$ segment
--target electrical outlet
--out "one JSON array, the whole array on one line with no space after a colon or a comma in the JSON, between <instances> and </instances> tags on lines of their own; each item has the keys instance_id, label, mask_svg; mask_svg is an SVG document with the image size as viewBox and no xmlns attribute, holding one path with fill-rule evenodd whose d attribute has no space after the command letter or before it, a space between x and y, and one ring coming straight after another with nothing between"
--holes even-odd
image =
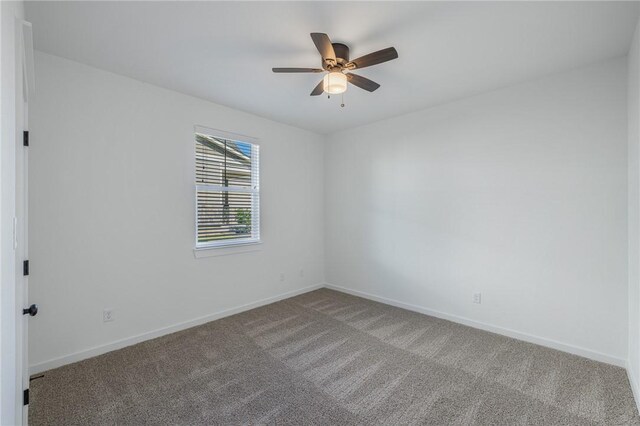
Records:
<instances>
[{"instance_id":1,"label":"electrical outlet","mask_svg":"<svg viewBox=\"0 0 640 426\"><path fill-rule=\"evenodd\" d=\"M280 275L280 281L285 281L285 274L281 272Z\"/></svg>"},{"instance_id":2,"label":"electrical outlet","mask_svg":"<svg viewBox=\"0 0 640 426\"><path fill-rule=\"evenodd\" d=\"M473 303L477 304L481 304L481 293L474 293L473 296Z\"/></svg>"},{"instance_id":3,"label":"electrical outlet","mask_svg":"<svg viewBox=\"0 0 640 426\"><path fill-rule=\"evenodd\" d=\"M103 322L110 322L115 320L115 318L114 311L111 309L104 309L103 312Z\"/></svg>"}]
</instances>

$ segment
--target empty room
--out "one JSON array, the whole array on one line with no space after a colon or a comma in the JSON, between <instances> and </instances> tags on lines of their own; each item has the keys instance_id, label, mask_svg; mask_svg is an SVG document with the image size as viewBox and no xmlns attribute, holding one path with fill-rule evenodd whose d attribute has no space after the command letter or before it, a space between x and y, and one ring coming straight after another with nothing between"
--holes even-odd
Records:
<instances>
[{"instance_id":1,"label":"empty room","mask_svg":"<svg viewBox=\"0 0 640 426\"><path fill-rule=\"evenodd\" d=\"M221 2L215 1L0 1L0 425L16 425L640 425L640 1L629 1Z\"/></svg>"}]
</instances>

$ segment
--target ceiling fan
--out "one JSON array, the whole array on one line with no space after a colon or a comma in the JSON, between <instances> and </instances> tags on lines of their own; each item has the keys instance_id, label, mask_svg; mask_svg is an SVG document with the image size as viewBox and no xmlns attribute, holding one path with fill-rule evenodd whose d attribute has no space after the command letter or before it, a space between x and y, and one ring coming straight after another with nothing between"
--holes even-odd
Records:
<instances>
[{"instance_id":1,"label":"ceiling fan","mask_svg":"<svg viewBox=\"0 0 640 426\"><path fill-rule=\"evenodd\" d=\"M356 69L360 69L392 60L398 58L398 54L395 48L391 47L368 54L353 60L349 60L349 47L341 43L332 43L327 34L321 33L310 33L311 37L322 58L322 68L272 68L273 73L317 73L328 72L309 95L316 96L326 92L330 94L339 94L347 91L347 82L370 92L374 91L380 87L379 83L350 72Z\"/></svg>"}]
</instances>

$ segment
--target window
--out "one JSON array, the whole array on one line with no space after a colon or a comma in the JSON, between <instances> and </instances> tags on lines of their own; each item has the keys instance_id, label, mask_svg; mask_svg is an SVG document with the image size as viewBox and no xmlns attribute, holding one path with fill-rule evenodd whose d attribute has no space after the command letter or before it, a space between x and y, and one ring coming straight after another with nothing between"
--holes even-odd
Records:
<instances>
[{"instance_id":1,"label":"window","mask_svg":"<svg viewBox=\"0 0 640 426\"><path fill-rule=\"evenodd\" d=\"M250 138L241 137L214 130L196 127L195 140L196 171L195 176L196 202L196 248L222 247L239 244L260 242L259 177L259 146ZM246 142L247 139L254 142Z\"/></svg>"}]
</instances>

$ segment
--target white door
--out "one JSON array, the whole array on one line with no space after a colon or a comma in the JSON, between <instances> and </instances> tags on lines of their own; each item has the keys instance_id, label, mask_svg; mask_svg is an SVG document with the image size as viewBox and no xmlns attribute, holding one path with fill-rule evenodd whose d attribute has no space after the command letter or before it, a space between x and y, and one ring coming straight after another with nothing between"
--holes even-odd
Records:
<instances>
[{"instance_id":1,"label":"white door","mask_svg":"<svg viewBox=\"0 0 640 426\"><path fill-rule=\"evenodd\" d=\"M23 398L22 421L24 425L28 424L28 407L26 399L29 386L28 337L28 323L37 311L37 306L29 299L28 282L29 269L28 258L28 137L28 100L34 96L34 81L32 31L31 24L25 21L18 21L16 27L18 32L17 37L19 62L22 72L17 73L17 87L22 86L22 90L16 91L16 128L18 132L16 139L16 261L16 298L18 302L18 312L23 313L22 321L18 321L18 342L17 346L20 378L18 382L22 382Z\"/></svg>"}]
</instances>

